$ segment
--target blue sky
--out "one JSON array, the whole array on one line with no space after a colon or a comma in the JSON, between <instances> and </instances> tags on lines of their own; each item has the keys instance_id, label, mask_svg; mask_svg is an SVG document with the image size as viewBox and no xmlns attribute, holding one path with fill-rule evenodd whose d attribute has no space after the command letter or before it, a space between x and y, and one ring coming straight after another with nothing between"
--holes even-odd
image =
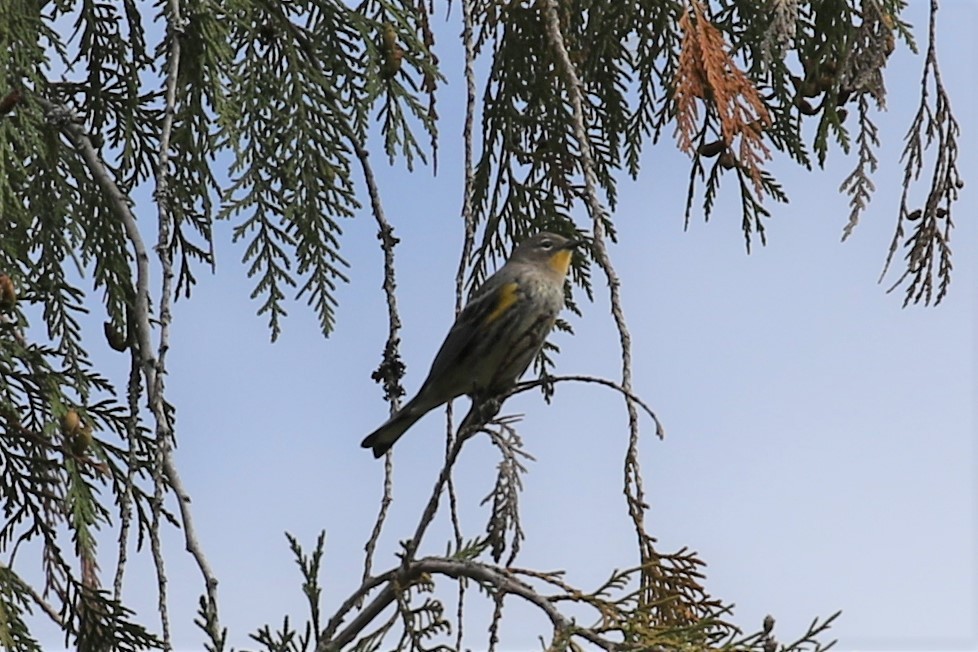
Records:
<instances>
[{"instance_id":1,"label":"blue sky","mask_svg":"<svg viewBox=\"0 0 978 652\"><path fill-rule=\"evenodd\" d=\"M848 204L836 190L854 162L835 152L826 171L808 173L779 158L770 166L792 198L767 223L768 245L745 254L734 184L726 183L710 224L698 217L682 231L688 160L667 140L646 153L638 182L623 181L615 221L621 239L610 250L622 279L624 307L634 342L635 389L659 414L668 436L661 442L644 420L641 460L649 504L648 525L663 552L689 546L708 563L705 586L715 596L737 605L734 622L753 629L771 612L785 641L802 632L812 618L844 610L833 632L844 650L962 650L978 646L975 535L976 460L976 248L975 57L978 10L970 0L948 0L940 12L941 69L963 131L960 166L967 185L956 208L954 281L940 307L901 309L902 295L877 284L898 208L902 138L916 108L922 58L899 48L886 71L889 111L877 117L883 140L875 199L851 239L840 245ZM328 532L323 577L326 614L358 585L365 543L377 511L384 468L358 442L387 416L381 389L370 379L387 337L380 252L374 220L366 212L343 224L350 283L340 288L336 333L324 341L311 310L294 303L280 341L271 345L242 266L226 225L219 228L218 273L203 277L192 299L176 304L168 382L169 399L177 406L178 463L191 493L199 534L220 580L222 617L237 647L261 624L304 617L299 577L282 533L287 530L311 547L319 530ZM628 420L620 396L597 387L562 384L550 405L531 392L507 402L504 412L526 414L519 431L533 456L522 497L525 540L519 566L567 570L567 579L587 590L637 559L621 489ZM451 321L461 226L461 62L450 44L457 25L440 26L446 86L440 99L442 144L439 176L387 166L375 155L386 211L400 238L397 273L407 391L416 390ZM395 499L375 563L378 570L394 565L398 540L409 537L435 480L443 449L444 417L432 412L395 446ZM567 315L577 334L558 334L558 373L618 376L618 343L603 281L595 269L596 301L581 303L582 317ZM202 583L177 531L166 533L174 634L178 649L199 649L201 640L191 621ZM463 527L469 538L482 533L488 512L478 503L489 492L497 459L486 441L468 444L457 475ZM548 631L540 617L513 606L501 634L503 651L537 648L537 634ZM134 563L126 598L150 618L155 600L148 556ZM470 649L484 649L490 605L476 597L466 629ZM125 383L124 357L105 351L94 356L121 388ZM450 532L443 512L421 553L443 553ZM912 2L907 15L925 40L926 2ZM103 316L94 313L90 327L97 343ZM151 231L156 211L142 210Z\"/></svg>"}]
</instances>

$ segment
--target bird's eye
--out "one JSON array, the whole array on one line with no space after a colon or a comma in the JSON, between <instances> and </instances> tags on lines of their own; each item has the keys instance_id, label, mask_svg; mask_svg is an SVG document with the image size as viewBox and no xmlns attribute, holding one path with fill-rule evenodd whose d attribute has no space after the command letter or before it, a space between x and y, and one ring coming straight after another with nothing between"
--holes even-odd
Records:
<instances>
[{"instance_id":1,"label":"bird's eye","mask_svg":"<svg viewBox=\"0 0 978 652\"><path fill-rule=\"evenodd\" d=\"M553 248L553 243L550 239L545 239L540 242L540 248L545 250L549 250Z\"/></svg>"}]
</instances>

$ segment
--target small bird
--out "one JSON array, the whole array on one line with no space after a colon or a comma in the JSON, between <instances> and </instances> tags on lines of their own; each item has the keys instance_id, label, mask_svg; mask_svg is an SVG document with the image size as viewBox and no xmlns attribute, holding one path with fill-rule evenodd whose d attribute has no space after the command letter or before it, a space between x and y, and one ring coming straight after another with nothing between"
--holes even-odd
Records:
<instances>
[{"instance_id":1,"label":"small bird","mask_svg":"<svg viewBox=\"0 0 978 652\"><path fill-rule=\"evenodd\" d=\"M547 232L540 232L526 239L516 247L508 261L475 292L458 316L435 357L428 375L417 394L383 424L363 440L362 447L371 448L376 459L383 456L414 423L431 410L464 394L472 398L472 415L484 401L499 396L515 384L540 350L564 303L564 284L574 250L582 241Z\"/></svg>"}]
</instances>

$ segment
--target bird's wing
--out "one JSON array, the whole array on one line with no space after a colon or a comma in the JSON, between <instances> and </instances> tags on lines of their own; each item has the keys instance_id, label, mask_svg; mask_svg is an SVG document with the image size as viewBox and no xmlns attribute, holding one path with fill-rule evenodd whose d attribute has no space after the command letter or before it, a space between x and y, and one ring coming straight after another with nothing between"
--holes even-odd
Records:
<instances>
[{"instance_id":1,"label":"bird's wing","mask_svg":"<svg viewBox=\"0 0 978 652\"><path fill-rule=\"evenodd\" d=\"M492 276L461 311L434 359L426 384L431 380L443 377L448 369L455 369L469 365L468 359L476 350L480 339L484 337L486 327L504 314L519 299L519 287L516 282L499 280Z\"/></svg>"}]
</instances>

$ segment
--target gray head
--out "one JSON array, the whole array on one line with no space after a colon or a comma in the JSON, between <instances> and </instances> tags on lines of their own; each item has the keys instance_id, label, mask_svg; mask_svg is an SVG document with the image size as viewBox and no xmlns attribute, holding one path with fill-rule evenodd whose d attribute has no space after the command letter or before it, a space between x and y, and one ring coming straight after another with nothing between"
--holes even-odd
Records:
<instances>
[{"instance_id":1,"label":"gray head","mask_svg":"<svg viewBox=\"0 0 978 652\"><path fill-rule=\"evenodd\" d=\"M548 261L556 254L563 251L569 251L582 243L578 240L571 239L561 235L549 232L539 232L519 243L514 250L509 260L523 261L538 260Z\"/></svg>"},{"instance_id":2,"label":"gray head","mask_svg":"<svg viewBox=\"0 0 978 652\"><path fill-rule=\"evenodd\" d=\"M548 269L562 278L567 273L571 260L574 248L581 244L581 241L550 232L540 232L522 241L514 250L508 262L540 264L545 264Z\"/></svg>"}]
</instances>

